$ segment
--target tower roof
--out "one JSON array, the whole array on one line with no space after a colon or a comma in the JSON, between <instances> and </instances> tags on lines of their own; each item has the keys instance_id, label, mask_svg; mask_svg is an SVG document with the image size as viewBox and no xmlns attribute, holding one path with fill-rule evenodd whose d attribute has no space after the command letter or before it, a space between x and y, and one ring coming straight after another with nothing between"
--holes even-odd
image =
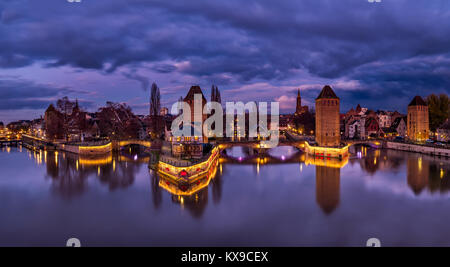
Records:
<instances>
[{"instance_id":1,"label":"tower roof","mask_svg":"<svg viewBox=\"0 0 450 267\"><path fill-rule=\"evenodd\" d=\"M56 110L53 104L50 104L46 111L47 112L52 112Z\"/></svg>"},{"instance_id":2,"label":"tower roof","mask_svg":"<svg viewBox=\"0 0 450 267\"><path fill-rule=\"evenodd\" d=\"M202 96L203 101L207 102L206 101L206 98L205 98L201 89L200 86L196 85L191 87L188 93L184 99L184 101L191 100L193 101L194 99L195 94L201 94Z\"/></svg>"},{"instance_id":3,"label":"tower roof","mask_svg":"<svg viewBox=\"0 0 450 267\"><path fill-rule=\"evenodd\" d=\"M408 106L427 106L427 105L423 99L419 96L415 96L414 98Z\"/></svg>"},{"instance_id":4,"label":"tower roof","mask_svg":"<svg viewBox=\"0 0 450 267\"><path fill-rule=\"evenodd\" d=\"M319 95L316 99L324 99L322 98L331 99L339 99L335 93L329 85L326 85L322 90Z\"/></svg>"}]
</instances>

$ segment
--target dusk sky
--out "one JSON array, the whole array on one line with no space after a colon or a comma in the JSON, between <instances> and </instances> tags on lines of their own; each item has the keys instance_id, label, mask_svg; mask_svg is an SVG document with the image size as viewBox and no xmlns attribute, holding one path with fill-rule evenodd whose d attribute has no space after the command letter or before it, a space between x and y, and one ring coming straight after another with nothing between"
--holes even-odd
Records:
<instances>
[{"instance_id":1,"label":"dusk sky","mask_svg":"<svg viewBox=\"0 0 450 267\"><path fill-rule=\"evenodd\" d=\"M450 93L450 0L384 0L380 3L370 3L366 0L228 0L224 1L200 0L84 0L80 3L70 3L66 0L0 0L0 121L8 122L20 119L32 119L40 116L49 104L66 95L73 99L77 98L86 110L95 111L107 101L127 102L137 114L148 114L149 85L155 81L161 89L162 105L168 107L181 96L185 95L191 85L200 84L208 99L212 83L220 88L223 101L279 101L282 112L291 113L295 111L296 88L301 88L305 104L312 105L322 86L329 83L341 99L341 113L359 104L368 108L406 111L406 106L415 95L426 96L431 93Z\"/></svg>"}]
</instances>

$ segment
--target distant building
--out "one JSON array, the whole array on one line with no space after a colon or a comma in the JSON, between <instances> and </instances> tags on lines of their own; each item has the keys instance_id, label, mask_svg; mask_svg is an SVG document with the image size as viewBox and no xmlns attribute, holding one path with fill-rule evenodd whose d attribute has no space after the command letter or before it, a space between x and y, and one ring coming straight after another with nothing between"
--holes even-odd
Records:
<instances>
[{"instance_id":1,"label":"distant building","mask_svg":"<svg viewBox=\"0 0 450 267\"><path fill-rule=\"evenodd\" d=\"M429 138L429 116L428 107L424 100L420 96L416 96L411 102L408 106L407 125L408 139L415 141L423 141Z\"/></svg>"},{"instance_id":2,"label":"distant building","mask_svg":"<svg viewBox=\"0 0 450 267\"><path fill-rule=\"evenodd\" d=\"M379 127L382 128L387 128L391 126L391 113L386 111L380 111L380 110L376 112L378 119Z\"/></svg>"},{"instance_id":3,"label":"distant building","mask_svg":"<svg viewBox=\"0 0 450 267\"><path fill-rule=\"evenodd\" d=\"M365 139L366 137L365 124L365 118L362 118L358 116L359 117L353 117L347 121L346 125L345 126L345 138L352 139Z\"/></svg>"},{"instance_id":4,"label":"distant building","mask_svg":"<svg viewBox=\"0 0 450 267\"><path fill-rule=\"evenodd\" d=\"M404 119L406 124L406 115L400 113L396 111L395 111L393 112L392 112L390 116L391 118L391 127L392 125L396 120L397 119L400 117Z\"/></svg>"},{"instance_id":5,"label":"distant building","mask_svg":"<svg viewBox=\"0 0 450 267\"><path fill-rule=\"evenodd\" d=\"M361 115L367 114L365 113L369 110L367 108L363 108L359 105L361 104L358 104L355 111L357 115L363 116Z\"/></svg>"},{"instance_id":6,"label":"distant building","mask_svg":"<svg viewBox=\"0 0 450 267\"><path fill-rule=\"evenodd\" d=\"M437 140L441 142L449 142L450 140L450 119L447 119L444 124L437 128Z\"/></svg>"},{"instance_id":7,"label":"distant building","mask_svg":"<svg viewBox=\"0 0 450 267\"><path fill-rule=\"evenodd\" d=\"M381 130L378 122L376 118L377 117L368 117L365 121L365 125L364 130L365 128L365 136L370 137L379 137Z\"/></svg>"},{"instance_id":8,"label":"distant building","mask_svg":"<svg viewBox=\"0 0 450 267\"><path fill-rule=\"evenodd\" d=\"M168 108L167 107L163 107L162 109L161 107L160 114L161 116L165 116L169 114Z\"/></svg>"},{"instance_id":9,"label":"distant building","mask_svg":"<svg viewBox=\"0 0 450 267\"><path fill-rule=\"evenodd\" d=\"M298 89L297 99L296 104L296 110L295 115L300 115L305 113L308 112L308 106L302 106L301 100L300 89Z\"/></svg>"},{"instance_id":10,"label":"distant building","mask_svg":"<svg viewBox=\"0 0 450 267\"><path fill-rule=\"evenodd\" d=\"M340 99L336 95L330 86L326 85L322 90L318 97L317 96L315 105L316 111L316 141L320 146L329 147L340 146Z\"/></svg>"},{"instance_id":11,"label":"distant building","mask_svg":"<svg viewBox=\"0 0 450 267\"><path fill-rule=\"evenodd\" d=\"M393 137L398 136L405 137L407 132L406 117L398 117L392 122L391 127L383 128L383 131L385 135L385 137Z\"/></svg>"},{"instance_id":12,"label":"distant building","mask_svg":"<svg viewBox=\"0 0 450 267\"><path fill-rule=\"evenodd\" d=\"M36 119L31 122L31 128L30 126L31 132L32 134L41 138L43 138L45 135L45 123L44 119L40 118L41 119Z\"/></svg>"}]
</instances>

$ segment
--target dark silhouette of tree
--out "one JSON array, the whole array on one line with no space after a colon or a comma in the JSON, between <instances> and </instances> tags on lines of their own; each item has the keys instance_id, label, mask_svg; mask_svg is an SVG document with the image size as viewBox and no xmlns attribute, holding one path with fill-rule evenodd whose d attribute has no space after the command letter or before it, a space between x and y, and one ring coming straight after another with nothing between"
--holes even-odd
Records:
<instances>
[{"instance_id":1,"label":"dark silhouette of tree","mask_svg":"<svg viewBox=\"0 0 450 267\"><path fill-rule=\"evenodd\" d=\"M153 83L151 87L150 107L150 116L158 116L160 113L160 91L156 83Z\"/></svg>"},{"instance_id":2,"label":"dark silhouette of tree","mask_svg":"<svg viewBox=\"0 0 450 267\"><path fill-rule=\"evenodd\" d=\"M432 94L428 96L426 100L429 108L429 112L430 130L435 131L439 126L443 124L450 115L450 101L449 97L445 94L441 94L438 96L434 94Z\"/></svg>"},{"instance_id":3,"label":"dark silhouette of tree","mask_svg":"<svg viewBox=\"0 0 450 267\"><path fill-rule=\"evenodd\" d=\"M107 136L113 139L127 138L130 134L131 129L135 129L136 124L135 121L137 118L133 113L130 107L123 103L122 104L118 103L107 102L106 106L99 109L97 116L99 120L99 125L100 131L102 136Z\"/></svg>"},{"instance_id":4,"label":"dark silhouette of tree","mask_svg":"<svg viewBox=\"0 0 450 267\"><path fill-rule=\"evenodd\" d=\"M211 100L212 102L216 102L221 103L221 97L220 92L217 86L213 85L212 84L211 93Z\"/></svg>"},{"instance_id":5,"label":"dark silhouette of tree","mask_svg":"<svg viewBox=\"0 0 450 267\"><path fill-rule=\"evenodd\" d=\"M216 88L216 96L215 94L216 98L216 102L221 103L222 103L221 95L219 90L217 86L216 86L215 90Z\"/></svg>"},{"instance_id":6,"label":"dark silhouette of tree","mask_svg":"<svg viewBox=\"0 0 450 267\"><path fill-rule=\"evenodd\" d=\"M76 104L75 102L70 101L68 97L66 96L61 99L58 99L56 103L56 107L58 111L62 114L63 118L63 128L64 138L68 138L69 125L69 120L74 108L75 108Z\"/></svg>"},{"instance_id":7,"label":"dark silhouette of tree","mask_svg":"<svg viewBox=\"0 0 450 267\"><path fill-rule=\"evenodd\" d=\"M63 138L64 134L64 118L63 114L56 109L51 103L45 113L45 128L46 134L48 139L59 139Z\"/></svg>"}]
</instances>

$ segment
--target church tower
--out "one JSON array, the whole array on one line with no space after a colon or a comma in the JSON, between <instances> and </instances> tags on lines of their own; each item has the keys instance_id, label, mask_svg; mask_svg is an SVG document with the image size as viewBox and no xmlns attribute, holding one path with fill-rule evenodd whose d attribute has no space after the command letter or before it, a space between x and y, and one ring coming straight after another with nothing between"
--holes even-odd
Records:
<instances>
[{"instance_id":1,"label":"church tower","mask_svg":"<svg viewBox=\"0 0 450 267\"><path fill-rule=\"evenodd\" d=\"M298 92L296 106L296 114L301 114L302 112L301 97L300 93L300 89L298 89Z\"/></svg>"},{"instance_id":2,"label":"church tower","mask_svg":"<svg viewBox=\"0 0 450 267\"><path fill-rule=\"evenodd\" d=\"M302 101L300 93L300 89L298 89L297 99L296 104L296 110L295 115L301 115L308 112L308 106L302 106Z\"/></svg>"}]
</instances>

